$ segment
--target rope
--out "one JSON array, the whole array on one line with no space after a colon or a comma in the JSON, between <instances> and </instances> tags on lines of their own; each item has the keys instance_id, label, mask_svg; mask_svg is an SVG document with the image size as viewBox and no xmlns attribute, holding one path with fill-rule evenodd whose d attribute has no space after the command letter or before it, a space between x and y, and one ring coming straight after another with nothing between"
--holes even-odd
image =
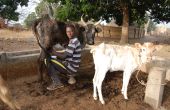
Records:
<instances>
[{"instance_id":1,"label":"rope","mask_svg":"<svg viewBox=\"0 0 170 110\"><path fill-rule=\"evenodd\" d=\"M136 75L136 78L139 83L144 86L148 85L142 80L141 81L138 79L138 75L140 71L140 69L139 69Z\"/></svg>"},{"instance_id":2,"label":"rope","mask_svg":"<svg viewBox=\"0 0 170 110\"><path fill-rule=\"evenodd\" d=\"M167 82L160 84L149 84L144 82L144 80L141 80L141 82L138 78L138 75L141 69L141 65L144 63L140 63L140 65L137 72L136 77L137 81L142 85L146 87L148 85L166 85L167 83ZM139 52L139 59L140 61L138 62L141 62L141 57Z\"/></svg>"},{"instance_id":3,"label":"rope","mask_svg":"<svg viewBox=\"0 0 170 110\"><path fill-rule=\"evenodd\" d=\"M138 75L140 71L141 66L138 70L137 75L136 73L136 78L138 82L142 85L146 87L148 85L166 85L167 83L167 82L160 84L151 84L145 83L142 79L141 82L138 78Z\"/></svg>"}]
</instances>

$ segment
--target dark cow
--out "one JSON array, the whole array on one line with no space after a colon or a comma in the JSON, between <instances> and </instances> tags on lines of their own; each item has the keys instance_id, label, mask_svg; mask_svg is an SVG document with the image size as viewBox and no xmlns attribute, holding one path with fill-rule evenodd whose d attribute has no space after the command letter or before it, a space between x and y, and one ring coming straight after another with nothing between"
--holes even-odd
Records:
<instances>
[{"instance_id":1,"label":"dark cow","mask_svg":"<svg viewBox=\"0 0 170 110\"><path fill-rule=\"evenodd\" d=\"M51 51L53 46L58 43L59 44L63 45L63 46L68 44L69 40L67 36L66 35L66 26L68 23L63 22L55 20L49 19L51 18L47 15L44 16L34 21L32 28L33 32L37 39L39 46L42 48L40 54L38 61L39 64L40 80L43 81L43 75L44 63L44 59L48 53L49 52ZM77 23L70 23L73 24L75 27L75 34L78 38L81 44L82 44L82 49L86 44L93 45L94 43L94 41L95 33L101 31L98 27L97 29L96 26L99 22L98 22L94 24L86 24L81 17L82 24L83 23L82 25Z\"/></svg>"}]
</instances>

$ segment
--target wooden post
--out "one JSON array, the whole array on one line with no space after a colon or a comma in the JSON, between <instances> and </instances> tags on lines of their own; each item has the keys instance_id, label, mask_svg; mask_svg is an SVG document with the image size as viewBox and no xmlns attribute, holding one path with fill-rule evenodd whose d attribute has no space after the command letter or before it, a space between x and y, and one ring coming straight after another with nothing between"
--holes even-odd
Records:
<instances>
[{"instance_id":1,"label":"wooden post","mask_svg":"<svg viewBox=\"0 0 170 110\"><path fill-rule=\"evenodd\" d=\"M134 38L135 40L136 32L136 28L134 28Z\"/></svg>"},{"instance_id":2,"label":"wooden post","mask_svg":"<svg viewBox=\"0 0 170 110\"><path fill-rule=\"evenodd\" d=\"M7 65L8 61L7 63L7 57L6 52L2 52L1 54L0 52L0 62L1 66L0 69L1 67L2 68L1 71L2 73L1 74L2 76L6 81L7 77ZM3 68L2 67L3 64L4 67Z\"/></svg>"},{"instance_id":3,"label":"wooden post","mask_svg":"<svg viewBox=\"0 0 170 110\"><path fill-rule=\"evenodd\" d=\"M103 31L103 38L104 36L104 25L102 25Z\"/></svg>"},{"instance_id":4,"label":"wooden post","mask_svg":"<svg viewBox=\"0 0 170 110\"><path fill-rule=\"evenodd\" d=\"M140 28L138 28L138 34L137 38L139 38L140 32Z\"/></svg>"}]
</instances>

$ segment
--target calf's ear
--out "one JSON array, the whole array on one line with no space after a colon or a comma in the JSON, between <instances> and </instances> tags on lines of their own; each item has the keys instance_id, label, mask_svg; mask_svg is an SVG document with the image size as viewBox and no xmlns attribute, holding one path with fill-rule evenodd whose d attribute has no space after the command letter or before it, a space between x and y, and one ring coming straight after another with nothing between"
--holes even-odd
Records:
<instances>
[{"instance_id":1,"label":"calf's ear","mask_svg":"<svg viewBox=\"0 0 170 110\"><path fill-rule=\"evenodd\" d=\"M136 43L134 44L136 48L141 48L141 44L140 43Z\"/></svg>"},{"instance_id":2,"label":"calf's ear","mask_svg":"<svg viewBox=\"0 0 170 110\"><path fill-rule=\"evenodd\" d=\"M90 51L90 53L94 53L96 49L95 47L92 47Z\"/></svg>"},{"instance_id":3,"label":"calf's ear","mask_svg":"<svg viewBox=\"0 0 170 110\"><path fill-rule=\"evenodd\" d=\"M154 51L158 51L162 49L164 47L161 45L154 45Z\"/></svg>"}]
</instances>

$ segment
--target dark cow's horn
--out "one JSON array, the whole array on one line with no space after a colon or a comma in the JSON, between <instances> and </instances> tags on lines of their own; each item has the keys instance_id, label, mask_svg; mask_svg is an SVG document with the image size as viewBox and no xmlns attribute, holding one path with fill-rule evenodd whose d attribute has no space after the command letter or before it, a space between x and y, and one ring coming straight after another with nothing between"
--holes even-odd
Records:
<instances>
[{"instance_id":1,"label":"dark cow's horn","mask_svg":"<svg viewBox=\"0 0 170 110\"><path fill-rule=\"evenodd\" d=\"M102 20L100 19L98 22L94 23L95 26L99 24L99 22L100 24Z\"/></svg>"},{"instance_id":2,"label":"dark cow's horn","mask_svg":"<svg viewBox=\"0 0 170 110\"><path fill-rule=\"evenodd\" d=\"M81 17L81 21L85 27L87 25L85 21L83 19L83 14Z\"/></svg>"}]
</instances>

